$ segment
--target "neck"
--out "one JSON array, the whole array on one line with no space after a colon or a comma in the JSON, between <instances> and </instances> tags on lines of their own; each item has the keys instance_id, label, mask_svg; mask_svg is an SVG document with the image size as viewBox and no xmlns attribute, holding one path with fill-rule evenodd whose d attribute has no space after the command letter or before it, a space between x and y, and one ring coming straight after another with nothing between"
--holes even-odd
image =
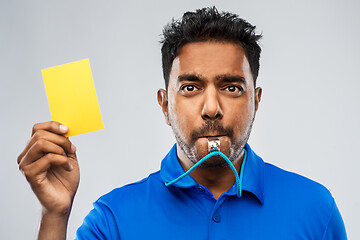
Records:
<instances>
[{"instance_id":1,"label":"neck","mask_svg":"<svg viewBox=\"0 0 360 240\"><path fill-rule=\"evenodd\" d=\"M224 167L198 167L192 171L189 175L198 183L206 187L213 195L216 200L225 192L229 190L233 185L235 181L235 177L233 172L226 162ZM185 171L189 170L194 164L186 155L178 145L177 147L177 153L180 163ZM236 160L232 162L238 174L239 174L244 155L244 150Z\"/></svg>"}]
</instances>

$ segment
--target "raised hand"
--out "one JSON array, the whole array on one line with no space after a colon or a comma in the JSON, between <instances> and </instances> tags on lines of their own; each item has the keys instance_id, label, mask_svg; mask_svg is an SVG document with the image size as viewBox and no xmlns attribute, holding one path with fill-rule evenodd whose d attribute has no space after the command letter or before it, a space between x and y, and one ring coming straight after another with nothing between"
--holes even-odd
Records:
<instances>
[{"instance_id":1,"label":"raised hand","mask_svg":"<svg viewBox=\"0 0 360 240\"><path fill-rule=\"evenodd\" d=\"M35 194L43 207L43 214L39 237L42 230L50 230L55 234L54 224L63 227L66 235L66 228L67 220L71 210L73 199L77 190L79 182L79 167L76 155L76 148L67 137L63 136L68 131L67 127L57 122L51 122L39 123L34 125L31 138L23 151L19 156L17 160L20 169L25 176ZM54 234L54 239L57 239ZM51 235L45 235L48 237Z\"/></svg>"}]
</instances>

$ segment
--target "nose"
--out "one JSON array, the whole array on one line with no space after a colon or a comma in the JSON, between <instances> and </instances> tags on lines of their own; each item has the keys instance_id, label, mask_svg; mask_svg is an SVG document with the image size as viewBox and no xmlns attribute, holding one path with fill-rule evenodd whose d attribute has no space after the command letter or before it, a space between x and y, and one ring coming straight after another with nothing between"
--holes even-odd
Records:
<instances>
[{"instance_id":1,"label":"nose","mask_svg":"<svg viewBox=\"0 0 360 240\"><path fill-rule=\"evenodd\" d=\"M201 115L204 120L220 120L223 116L223 112L220 103L218 94L216 90L217 89L208 89L204 95L205 98L204 101L202 110Z\"/></svg>"}]
</instances>

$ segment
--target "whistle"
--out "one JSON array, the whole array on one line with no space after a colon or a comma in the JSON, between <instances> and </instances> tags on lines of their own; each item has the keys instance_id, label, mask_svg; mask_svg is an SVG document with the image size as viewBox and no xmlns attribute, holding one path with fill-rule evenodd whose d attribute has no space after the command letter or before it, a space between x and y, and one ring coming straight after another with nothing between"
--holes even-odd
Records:
<instances>
[{"instance_id":1,"label":"whistle","mask_svg":"<svg viewBox=\"0 0 360 240\"><path fill-rule=\"evenodd\" d=\"M217 138L208 138L208 151L211 152L216 151L220 151L220 140Z\"/></svg>"}]
</instances>

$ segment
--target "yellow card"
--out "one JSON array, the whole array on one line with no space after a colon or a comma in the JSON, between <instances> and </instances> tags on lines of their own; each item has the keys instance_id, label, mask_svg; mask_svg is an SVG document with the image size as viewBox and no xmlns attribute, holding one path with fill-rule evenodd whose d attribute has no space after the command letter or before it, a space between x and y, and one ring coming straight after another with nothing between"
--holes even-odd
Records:
<instances>
[{"instance_id":1,"label":"yellow card","mask_svg":"<svg viewBox=\"0 0 360 240\"><path fill-rule=\"evenodd\" d=\"M85 59L79 61L53 67L42 70L42 74L49 104L52 120L59 122L69 127L69 131L65 136L71 136L89 132L99 130L104 128L99 107L94 85L90 67L89 59Z\"/></svg>"}]
</instances>

